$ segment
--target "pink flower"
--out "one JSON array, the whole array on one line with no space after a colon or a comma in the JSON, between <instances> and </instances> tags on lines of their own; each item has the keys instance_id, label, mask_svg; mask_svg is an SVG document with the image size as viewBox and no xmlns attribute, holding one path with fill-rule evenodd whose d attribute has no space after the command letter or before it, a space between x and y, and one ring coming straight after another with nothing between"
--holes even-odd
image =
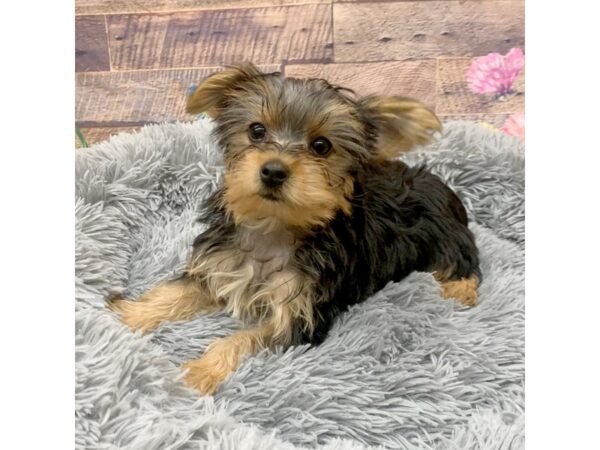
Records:
<instances>
[{"instance_id":1,"label":"pink flower","mask_svg":"<svg viewBox=\"0 0 600 450\"><path fill-rule=\"evenodd\" d=\"M524 142L525 136L525 114L522 112L521 112L510 115L504 124L501 128L501 131L508 135L515 136Z\"/></svg>"},{"instance_id":2,"label":"pink flower","mask_svg":"<svg viewBox=\"0 0 600 450\"><path fill-rule=\"evenodd\" d=\"M470 89L477 93L489 93L499 95L505 94L509 92L514 82L524 66L524 54L520 48L512 48L504 57L498 53L493 53L474 59L467 71L467 78Z\"/></svg>"}]
</instances>

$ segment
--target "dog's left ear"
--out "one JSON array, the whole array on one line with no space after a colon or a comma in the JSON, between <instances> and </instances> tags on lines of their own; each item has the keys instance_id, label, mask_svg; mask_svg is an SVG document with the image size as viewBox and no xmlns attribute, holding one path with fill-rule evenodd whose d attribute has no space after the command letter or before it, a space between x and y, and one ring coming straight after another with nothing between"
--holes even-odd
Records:
<instances>
[{"instance_id":1,"label":"dog's left ear","mask_svg":"<svg viewBox=\"0 0 600 450\"><path fill-rule=\"evenodd\" d=\"M203 112L214 118L218 116L225 100L229 92L242 82L247 81L262 74L254 65L249 64L235 66L229 67L206 78L188 98L186 106L186 111L191 114L197 114Z\"/></svg>"},{"instance_id":2,"label":"dog's left ear","mask_svg":"<svg viewBox=\"0 0 600 450\"><path fill-rule=\"evenodd\" d=\"M416 146L428 143L431 139L434 132L441 130L442 126L436 115L422 103L410 98L395 96L386 97L382 96L371 96L359 100L359 110L363 119L367 125L376 135L376 140L373 150L375 159L389 159L397 156Z\"/></svg>"}]
</instances>

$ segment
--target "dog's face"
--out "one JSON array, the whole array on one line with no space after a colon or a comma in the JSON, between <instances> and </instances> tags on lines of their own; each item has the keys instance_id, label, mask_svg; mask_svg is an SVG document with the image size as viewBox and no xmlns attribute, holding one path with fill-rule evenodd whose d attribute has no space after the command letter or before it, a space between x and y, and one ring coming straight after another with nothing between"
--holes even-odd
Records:
<instances>
[{"instance_id":1,"label":"dog's face","mask_svg":"<svg viewBox=\"0 0 600 450\"><path fill-rule=\"evenodd\" d=\"M210 77L188 99L188 112L206 112L217 121L216 134L223 147L226 165L224 199L226 207L238 223L251 223L264 219L274 218L291 227L306 229L325 224L341 211L349 215L355 177L361 165L370 158L385 159L427 141L432 131L439 129L439 122L433 113L414 100L394 97L387 98L373 97L356 100L344 90L319 79L302 80L282 77L279 73L263 74L251 65L224 70Z\"/></svg>"}]
</instances>

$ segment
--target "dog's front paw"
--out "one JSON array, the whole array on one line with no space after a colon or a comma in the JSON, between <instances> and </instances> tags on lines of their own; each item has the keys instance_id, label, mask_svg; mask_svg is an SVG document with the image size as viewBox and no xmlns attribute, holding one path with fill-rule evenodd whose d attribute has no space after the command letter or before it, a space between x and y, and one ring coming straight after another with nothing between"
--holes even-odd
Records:
<instances>
[{"instance_id":1,"label":"dog's front paw","mask_svg":"<svg viewBox=\"0 0 600 450\"><path fill-rule=\"evenodd\" d=\"M123 323L133 330L139 330L143 333L147 333L157 327L160 323L160 321L153 312L151 308L148 308L145 304L127 299L117 295L118 296L111 296L107 301L109 309L118 314L120 317Z\"/></svg>"},{"instance_id":2,"label":"dog's front paw","mask_svg":"<svg viewBox=\"0 0 600 450\"><path fill-rule=\"evenodd\" d=\"M186 385L197 390L202 394L213 395L219 385L231 373L222 365L215 365L215 361L211 358L205 356L198 359L189 361L181 367L182 370L187 371L183 378Z\"/></svg>"}]
</instances>

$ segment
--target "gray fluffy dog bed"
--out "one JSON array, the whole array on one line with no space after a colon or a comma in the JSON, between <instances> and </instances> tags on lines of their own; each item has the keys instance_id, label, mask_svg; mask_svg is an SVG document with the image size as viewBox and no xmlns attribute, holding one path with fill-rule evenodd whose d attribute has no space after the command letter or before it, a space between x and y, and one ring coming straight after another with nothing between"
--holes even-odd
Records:
<instances>
[{"instance_id":1,"label":"gray fluffy dog bed","mask_svg":"<svg viewBox=\"0 0 600 450\"><path fill-rule=\"evenodd\" d=\"M104 304L108 291L123 290L134 297L161 279L178 274L202 224L195 221L201 200L216 187L221 175L219 151L209 138L211 122L199 119L196 123L149 126L135 134L122 134L107 142L76 153L76 437L77 448L170 449L354 449L377 448L414 449L521 449L524 441L524 157L522 144L515 139L471 123L448 123L438 142L404 157L411 164L424 163L454 188L467 207L481 255L483 276L478 306L467 310L440 298L438 286L430 273L414 273L400 283L392 283L368 300L343 313L320 348L296 347L283 352L265 351L246 360L212 397L203 397L183 386L178 366L186 359L197 357L210 342L240 326L223 313L204 316L189 322L166 324L147 336L131 333Z\"/></svg>"}]
</instances>

